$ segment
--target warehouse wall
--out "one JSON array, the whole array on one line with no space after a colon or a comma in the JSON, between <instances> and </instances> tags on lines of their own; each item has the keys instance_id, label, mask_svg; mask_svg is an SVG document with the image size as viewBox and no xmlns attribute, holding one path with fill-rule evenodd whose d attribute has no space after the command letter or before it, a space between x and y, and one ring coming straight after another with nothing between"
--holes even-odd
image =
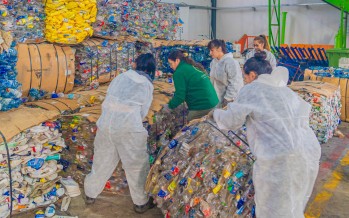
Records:
<instances>
[{"instance_id":1,"label":"warehouse wall","mask_svg":"<svg viewBox=\"0 0 349 218\"><path fill-rule=\"evenodd\" d=\"M196 9L190 9L189 12L187 27L188 34L184 34L182 35L182 39L188 40L195 39L207 39L210 35L210 24L211 20L210 15L210 11L208 10ZM182 3L190 5L206 6L210 6L211 4L211 0L161 0L161 2L174 3L180 4ZM187 11L183 9L184 13Z\"/></svg>"},{"instance_id":2,"label":"warehouse wall","mask_svg":"<svg viewBox=\"0 0 349 218\"><path fill-rule=\"evenodd\" d=\"M287 25L285 43L298 43L321 44L334 44L334 38L339 28L340 16L340 11L337 9L329 5L319 5L317 6L310 6L282 7L280 10L288 12L287 21ZM251 35L268 34L268 7L256 8L256 12L252 9L242 9L229 11L227 10L222 10L218 11L217 20L217 37L229 40L238 40L244 34ZM218 7L236 7L256 5L267 5L269 1L263 0L218 0ZM281 0L282 4L305 3L324 3L320 0Z\"/></svg>"}]
</instances>

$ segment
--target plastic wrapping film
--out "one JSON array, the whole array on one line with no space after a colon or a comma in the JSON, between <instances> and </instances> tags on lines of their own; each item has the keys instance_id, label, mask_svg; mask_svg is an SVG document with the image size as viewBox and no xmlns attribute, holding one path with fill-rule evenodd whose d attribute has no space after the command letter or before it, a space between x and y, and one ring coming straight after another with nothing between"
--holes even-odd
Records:
<instances>
[{"instance_id":1,"label":"plastic wrapping film","mask_svg":"<svg viewBox=\"0 0 349 218\"><path fill-rule=\"evenodd\" d=\"M8 142L9 151L11 156L12 185L13 191L12 200L13 198L13 212L17 213L29 210L52 203L56 201L65 194L65 189L60 183L61 177L57 174L65 167L60 163L61 152L65 147L65 143L59 132L61 126L60 122L45 122L40 125L30 128L17 135ZM9 189L10 180L8 172L8 168L7 155L4 143L0 143L0 149L1 163L0 180L1 188L0 217L5 217L9 215L10 211L10 203L9 199L10 193Z\"/></svg>"},{"instance_id":2,"label":"plastic wrapping film","mask_svg":"<svg viewBox=\"0 0 349 218\"><path fill-rule=\"evenodd\" d=\"M16 41L21 43L30 42L40 42L44 40L44 19L45 21L44 5L42 0L2 0L2 4L0 6L0 29L12 32Z\"/></svg>"},{"instance_id":3,"label":"plastic wrapping film","mask_svg":"<svg viewBox=\"0 0 349 218\"><path fill-rule=\"evenodd\" d=\"M180 41L178 45L174 44L177 42L173 41L170 46L164 45L162 45L156 48L157 63L158 69L165 73L173 72L173 71L170 67L168 61L168 57L169 55L173 50L180 49L187 51L190 57L195 61L203 65L207 72L210 72L210 64L212 60L209 49L208 50L207 45L209 41L206 40L202 42L198 41L197 44L196 44L192 42L182 42ZM232 43L228 42L226 43L228 52L233 52L233 48Z\"/></svg>"},{"instance_id":4,"label":"plastic wrapping film","mask_svg":"<svg viewBox=\"0 0 349 218\"><path fill-rule=\"evenodd\" d=\"M312 107L310 117L310 126L315 133L320 143L326 143L329 139L333 137L335 131L340 123L341 109L342 106L341 101L340 89L339 86L321 82L309 81L304 82L295 82L289 87L298 93L304 100L311 104Z\"/></svg>"},{"instance_id":5,"label":"plastic wrapping film","mask_svg":"<svg viewBox=\"0 0 349 218\"><path fill-rule=\"evenodd\" d=\"M9 110L13 108L18 108L22 102L21 98L22 94L21 85L17 80L17 71L16 67L17 59L17 52L15 49L15 44L12 40L12 38L9 32L0 31L0 111L5 111Z\"/></svg>"},{"instance_id":6,"label":"plastic wrapping film","mask_svg":"<svg viewBox=\"0 0 349 218\"><path fill-rule=\"evenodd\" d=\"M196 121L192 122L180 131L172 141L171 140L162 151L152 167L148 176L146 184L146 191L153 196L157 205L167 217L255 217L254 190L252 182L252 164L254 160L247 147L244 127L237 131L221 132L214 124L209 121Z\"/></svg>"},{"instance_id":7,"label":"plastic wrapping film","mask_svg":"<svg viewBox=\"0 0 349 218\"><path fill-rule=\"evenodd\" d=\"M46 16L45 25L45 36L48 41L57 43L68 44L76 44L81 42L88 37L92 36L93 32L92 23L95 22L97 13L96 0L83 0L79 1L73 0L46 0L45 3L45 10Z\"/></svg>"},{"instance_id":8,"label":"plastic wrapping film","mask_svg":"<svg viewBox=\"0 0 349 218\"><path fill-rule=\"evenodd\" d=\"M157 38L174 39L176 33L178 21L178 9L172 4L163 4L153 0L111 0L107 1L103 0L97 0L98 8L97 20L94 24L94 35L100 37L110 39L115 39L121 36L131 36L140 40L145 40L153 38Z\"/></svg>"}]
</instances>

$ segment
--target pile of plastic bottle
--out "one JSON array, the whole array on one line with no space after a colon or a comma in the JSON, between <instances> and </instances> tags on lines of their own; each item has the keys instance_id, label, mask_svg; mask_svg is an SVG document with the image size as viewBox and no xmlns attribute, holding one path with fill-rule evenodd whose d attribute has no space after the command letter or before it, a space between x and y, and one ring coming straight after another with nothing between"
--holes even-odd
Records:
<instances>
[{"instance_id":1,"label":"pile of plastic bottle","mask_svg":"<svg viewBox=\"0 0 349 218\"><path fill-rule=\"evenodd\" d=\"M17 74L16 66L17 60L17 52L14 47L15 47L15 43L12 43L12 46L7 51L3 51L0 55L0 111L5 111L9 110L13 108L18 108L22 103L21 97L22 95L21 88L21 84L16 80Z\"/></svg>"},{"instance_id":2,"label":"pile of plastic bottle","mask_svg":"<svg viewBox=\"0 0 349 218\"><path fill-rule=\"evenodd\" d=\"M58 122L45 122L40 125L31 128L15 136L8 144L11 162L11 169L13 194L12 196L14 212L20 212L32 209L38 207L51 204L56 201L65 194L65 190L60 181L61 177L57 175L65 166L60 163L62 149L63 150L66 146L60 132L61 124ZM0 143L0 150L1 161L0 182L0 217L5 217L9 215L10 211L10 181L8 165L8 158L4 143Z\"/></svg>"},{"instance_id":3,"label":"pile of plastic bottle","mask_svg":"<svg viewBox=\"0 0 349 218\"><path fill-rule=\"evenodd\" d=\"M316 76L325 77L345 78L349 79L349 69L342 68L326 67L321 67L315 66L317 67L310 67L310 68L314 73Z\"/></svg>"},{"instance_id":4,"label":"pile of plastic bottle","mask_svg":"<svg viewBox=\"0 0 349 218\"><path fill-rule=\"evenodd\" d=\"M163 46L156 48L157 56L157 60L158 70L162 70L161 71L166 73L173 72L173 71L170 67L168 61L168 57L169 55L173 50L180 49L184 50L188 52L190 58L191 58L195 61L203 65L207 72L210 72L210 64L212 60L209 49L205 46L193 45L178 45L174 46ZM233 52L233 47L232 43L228 42L226 43L228 52Z\"/></svg>"},{"instance_id":5,"label":"pile of plastic bottle","mask_svg":"<svg viewBox=\"0 0 349 218\"><path fill-rule=\"evenodd\" d=\"M89 85L103 75L109 76L107 81L111 81L114 77L120 73L124 72L129 69L134 58L136 54L135 52L134 43L122 42L122 43L110 40L105 40L99 45L88 45L84 43L76 47L76 73L75 84L84 86Z\"/></svg>"},{"instance_id":6,"label":"pile of plastic bottle","mask_svg":"<svg viewBox=\"0 0 349 218\"><path fill-rule=\"evenodd\" d=\"M144 123L145 127L148 131L148 148L149 160L150 164L153 164L160 150L169 143L169 142L182 127L184 127L187 121L187 113L188 113L187 109L183 104L169 113L167 112L160 111L153 116L153 124Z\"/></svg>"},{"instance_id":7,"label":"pile of plastic bottle","mask_svg":"<svg viewBox=\"0 0 349 218\"><path fill-rule=\"evenodd\" d=\"M164 148L152 167L147 179L146 187L146 191L153 196L158 206L167 217L255 217L254 190L252 182L252 168L253 158L248 151L245 142L245 137L244 129L234 132L222 132L216 128L214 124L209 121L193 123L185 128Z\"/></svg>"},{"instance_id":8,"label":"pile of plastic bottle","mask_svg":"<svg viewBox=\"0 0 349 218\"><path fill-rule=\"evenodd\" d=\"M63 151L64 159L62 161L66 167L61 174L64 176L72 176L73 179L81 185L83 185L84 179L87 174L91 171L93 156L93 151L94 147L93 144L97 129L96 124L90 122L85 118L81 116L65 116L60 119L62 123L62 134L68 148Z\"/></svg>"},{"instance_id":9,"label":"pile of plastic bottle","mask_svg":"<svg viewBox=\"0 0 349 218\"><path fill-rule=\"evenodd\" d=\"M306 89L298 90L297 92L299 96L312 105L310 117L310 126L315 133L320 143L326 143L329 139L333 137L334 133L341 121L340 117L341 115L341 106L342 108L340 90L339 88L331 95L327 97L318 93L312 89L309 90L305 88Z\"/></svg>"},{"instance_id":10,"label":"pile of plastic bottle","mask_svg":"<svg viewBox=\"0 0 349 218\"><path fill-rule=\"evenodd\" d=\"M97 0L98 8L97 21L93 24L95 36L117 39L116 38L120 36L132 36L139 39L147 39L161 37L168 39L173 39L176 33L176 29L178 21L178 9L173 5L168 4L164 5L159 3L155 0L111 0L107 1L103 0Z\"/></svg>"},{"instance_id":11,"label":"pile of plastic bottle","mask_svg":"<svg viewBox=\"0 0 349 218\"><path fill-rule=\"evenodd\" d=\"M45 29L45 36L48 41L57 43L68 44L74 44L82 42L84 39L93 35L92 23L95 22L97 13L96 0L84 0L80 1L72 0L47 0L45 4L45 8L46 18L45 22L46 26Z\"/></svg>"},{"instance_id":12,"label":"pile of plastic bottle","mask_svg":"<svg viewBox=\"0 0 349 218\"><path fill-rule=\"evenodd\" d=\"M44 22L45 18L44 9L44 5L42 0L30 0L32 1L24 0L4 0L0 6L0 29L13 32L15 39L19 42L36 41L44 39Z\"/></svg>"}]
</instances>

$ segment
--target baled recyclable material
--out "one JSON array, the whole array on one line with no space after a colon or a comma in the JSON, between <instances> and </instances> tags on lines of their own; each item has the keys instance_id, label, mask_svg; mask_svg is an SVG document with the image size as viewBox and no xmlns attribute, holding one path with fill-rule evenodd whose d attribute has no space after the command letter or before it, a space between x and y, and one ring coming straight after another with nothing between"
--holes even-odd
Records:
<instances>
[{"instance_id":1,"label":"baled recyclable material","mask_svg":"<svg viewBox=\"0 0 349 218\"><path fill-rule=\"evenodd\" d=\"M72 0L46 0L45 3L45 11L46 15L45 24L45 35L46 39L50 42L66 44L76 44L81 42L87 38L93 35L92 23L95 22L97 13L96 0L84 0L80 1Z\"/></svg>"},{"instance_id":2,"label":"baled recyclable material","mask_svg":"<svg viewBox=\"0 0 349 218\"><path fill-rule=\"evenodd\" d=\"M22 95L22 87L20 82L18 82L17 72L16 65L18 57L17 56L17 52L15 49L15 44L12 40L12 37L8 34L10 32L0 31L0 111L5 111L9 110L13 108L18 108L22 103L21 97Z\"/></svg>"},{"instance_id":3,"label":"baled recyclable material","mask_svg":"<svg viewBox=\"0 0 349 218\"><path fill-rule=\"evenodd\" d=\"M108 39L116 39L121 36L130 36L140 40L146 40L156 38L174 39L179 21L178 10L175 5L159 3L154 0L135 0L131 1L127 0L109 0L111 1L98 0L97 2L98 12L96 21L93 26L94 28L94 35L100 37Z\"/></svg>"},{"instance_id":4,"label":"baled recyclable material","mask_svg":"<svg viewBox=\"0 0 349 218\"><path fill-rule=\"evenodd\" d=\"M210 121L197 120L192 122L178 133L174 139L170 141L162 151L149 172L146 185L146 191L153 196L157 205L167 217L180 217L184 216L195 217L255 217L254 190L252 182L252 166L254 159L248 150L245 138L245 133L243 128L235 132L230 131L226 132L221 131Z\"/></svg>"},{"instance_id":5,"label":"baled recyclable material","mask_svg":"<svg viewBox=\"0 0 349 218\"><path fill-rule=\"evenodd\" d=\"M297 92L303 99L312 105L312 108L310 116L310 126L314 131L320 143L325 143L331 138L332 138L337 128L340 123L341 109L342 106L341 101L340 89L338 85L333 85L328 83L313 81L305 81L303 82L295 82L290 85L290 88Z\"/></svg>"}]
</instances>

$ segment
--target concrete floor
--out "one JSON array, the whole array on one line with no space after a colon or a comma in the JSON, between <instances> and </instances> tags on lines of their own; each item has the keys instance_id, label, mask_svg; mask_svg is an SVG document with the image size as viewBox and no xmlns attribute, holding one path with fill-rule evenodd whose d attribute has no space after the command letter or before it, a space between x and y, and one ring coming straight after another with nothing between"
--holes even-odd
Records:
<instances>
[{"instance_id":1,"label":"concrete floor","mask_svg":"<svg viewBox=\"0 0 349 218\"><path fill-rule=\"evenodd\" d=\"M320 169L313 193L307 207L306 214L307 218L349 218L349 123L342 123L339 129L344 133L345 139L333 138L326 144L322 145L322 155ZM87 218L94 217L112 218L123 217L138 218L163 217L161 211L157 208L150 210L143 215L139 215L133 212L132 202L127 189L124 193L114 194L104 193L97 199L94 205L86 206L82 196L73 199L68 212L64 213L58 210L56 214L76 216ZM22 218L34 217L34 211L12 217Z\"/></svg>"}]
</instances>

